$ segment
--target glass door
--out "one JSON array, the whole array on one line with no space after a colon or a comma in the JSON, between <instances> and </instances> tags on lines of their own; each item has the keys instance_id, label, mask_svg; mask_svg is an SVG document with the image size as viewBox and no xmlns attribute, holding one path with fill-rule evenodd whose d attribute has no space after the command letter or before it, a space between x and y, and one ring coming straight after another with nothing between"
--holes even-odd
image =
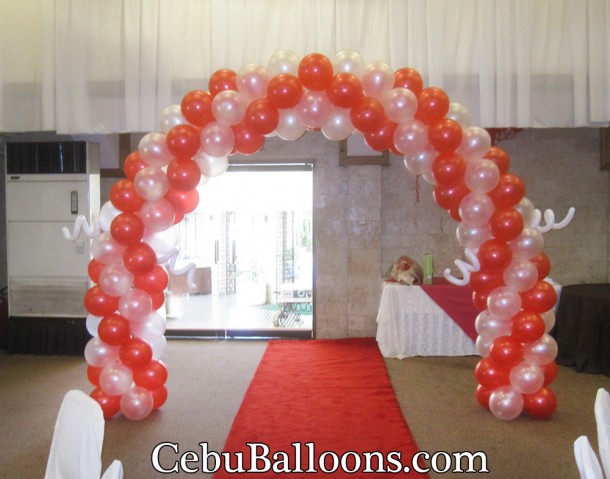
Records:
<instances>
[{"instance_id":1,"label":"glass door","mask_svg":"<svg viewBox=\"0 0 610 479\"><path fill-rule=\"evenodd\" d=\"M197 277L209 278L209 287L194 291L168 291L168 336L257 337L313 337L313 291L312 164L291 165L231 165L227 173L211 179L200 188L200 202L196 211L186 216L179 226L180 263L192 262L196 265ZM177 313L172 315L171 306L176 306Z\"/></svg>"}]
</instances>

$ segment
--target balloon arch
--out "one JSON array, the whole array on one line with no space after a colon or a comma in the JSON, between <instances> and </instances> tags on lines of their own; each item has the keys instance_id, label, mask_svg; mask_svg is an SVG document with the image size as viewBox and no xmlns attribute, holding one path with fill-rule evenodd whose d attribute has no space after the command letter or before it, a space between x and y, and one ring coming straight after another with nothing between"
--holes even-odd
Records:
<instances>
[{"instance_id":1,"label":"balloon arch","mask_svg":"<svg viewBox=\"0 0 610 479\"><path fill-rule=\"evenodd\" d=\"M470 124L469 112L463 105L451 102L442 88L424 87L421 75L409 67L394 71L382 60L365 64L357 51L343 50L332 59L315 52L301 58L291 51L277 51L266 65L248 64L238 72L221 68L210 77L207 91L197 90L186 93L180 105L171 105L161 112L160 131L147 134L124 161L125 177L111 187L110 200L102 206L99 217L91 227L78 217L73 233L65 235L74 241L83 228L92 241L88 275L94 284L84 296L88 329L92 336L85 348L88 378L94 387L91 396L99 402L107 419L119 413L132 420L142 420L167 400L167 370L160 358L165 347L165 319L157 310L163 305L169 270L176 274L191 272L192 265L176 271L177 237L173 226L198 206L197 185L226 171L231 154L251 155L262 149L266 136L276 135L285 140L297 140L308 130L319 130L329 140L342 141L355 131L362 133L368 146L377 151L389 150L403 158L407 170L434 185L434 199L457 223L457 240L464 249L468 262L455 260L463 278L453 277L447 269L445 276L456 284L469 285L478 310L476 347L482 357L475 368L477 401L499 419L512 420L524 412L539 419L553 415L557 399L548 385L555 379L557 344L548 333L554 324L555 288L546 280L551 264L543 252L543 233L569 224L574 210L559 224L550 209L545 212L546 225L541 225L541 214L526 197L523 180L508 172L509 157L502 149L492 145L487 130Z\"/></svg>"}]
</instances>

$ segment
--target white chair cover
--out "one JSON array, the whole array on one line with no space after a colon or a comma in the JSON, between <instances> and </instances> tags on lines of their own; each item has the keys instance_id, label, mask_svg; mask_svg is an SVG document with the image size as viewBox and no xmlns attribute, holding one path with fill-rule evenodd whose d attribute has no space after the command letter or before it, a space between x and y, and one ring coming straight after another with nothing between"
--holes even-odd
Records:
<instances>
[{"instance_id":1,"label":"white chair cover","mask_svg":"<svg viewBox=\"0 0 610 479\"><path fill-rule=\"evenodd\" d=\"M594 409L597 427L599 454L604 471L606 477L610 478L610 394L603 388L599 388L596 397Z\"/></svg>"},{"instance_id":2,"label":"white chair cover","mask_svg":"<svg viewBox=\"0 0 610 479\"><path fill-rule=\"evenodd\" d=\"M578 470L579 471L580 479L604 479L601 467L597 457L594 452L587 437L585 435L578 437L574 443L574 453Z\"/></svg>"},{"instance_id":3,"label":"white chair cover","mask_svg":"<svg viewBox=\"0 0 610 479\"><path fill-rule=\"evenodd\" d=\"M45 475L45 479L100 479L102 465L101 456L104 433L104 421L102 409L96 401L82 391L70 389L63 399L56 422ZM123 473L121 461L115 461L109 468L109 476L103 476L107 479L122 478Z\"/></svg>"}]
</instances>

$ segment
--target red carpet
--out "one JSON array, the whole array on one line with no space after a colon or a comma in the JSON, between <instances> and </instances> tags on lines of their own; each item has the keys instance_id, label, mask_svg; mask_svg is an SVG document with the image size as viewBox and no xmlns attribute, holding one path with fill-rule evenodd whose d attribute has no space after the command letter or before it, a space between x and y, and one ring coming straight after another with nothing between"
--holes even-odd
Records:
<instances>
[{"instance_id":1,"label":"red carpet","mask_svg":"<svg viewBox=\"0 0 610 479\"><path fill-rule=\"evenodd\" d=\"M324 477L328 471L334 477L428 477L412 471L408 474L403 473L403 466L411 466L411 458L417 450L417 446L402 415L374 337L336 340L276 340L270 342L244 398L233 424L224 449L231 457L229 468L238 467L236 452L243 451L243 466L246 470L252 465L250 451L266 459L255 459L253 465L259 469L271 467L266 474L255 474L262 477ZM221 479L236 476L227 472L226 457L223 466L214 474L214 479ZM381 453L381 465L386 472L379 470ZM247 442L260 445L247 446Z\"/></svg>"}]
</instances>

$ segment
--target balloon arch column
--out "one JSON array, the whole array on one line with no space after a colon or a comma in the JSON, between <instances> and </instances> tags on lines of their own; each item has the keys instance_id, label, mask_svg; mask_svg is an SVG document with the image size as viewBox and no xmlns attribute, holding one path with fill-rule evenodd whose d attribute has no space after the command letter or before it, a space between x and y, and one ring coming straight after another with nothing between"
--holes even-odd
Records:
<instances>
[{"instance_id":1,"label":"balloon arch column","mask_svg":"<svg viewBox=\"0 0 610 479\"><path fill-rule=\"evenodd\" d=\"M169 105L161 114L160 131L147 134L124 161L125 178L115 183L93 226L78 217L73 232L64 229L65 238L76 240L82 229L91 239L92 260L87 271L94 285L86 292L87 328L93 337L85 347L88 379L94 387L91 396L99 402L107 419L119 413L132 420L142 420L167 400L167 370L160 358L165 347L165 318L157 311L163 304L169 269L173 274L190 273L192 265L176 270L177 238L174 226L198 205L197 185L226 171L230 154L253 155L261 149L267 136L276 135L285 140L296 140L308 130L320 130L327 139L340 141L356 131L363 133L368 146L379 151L389 150L403 157L407 170L434 185L434 199L457 223L457 239L469 261L455 260L463 278L453 277L447 269L445 276L455 284L470 285L474 303L481 312L476 319L477 349L482 357L475 369L477 401L499 419L512 420L524 412L539 419L553 415L557 400L549 386L556 374L557 344L548 333L554 323L555 288L546 280L551 264L543 252L543 233L569 224L574 210L559 224L550 209L545 212L545 225L541 225L541 214L526 197L523 180L508 172L509 157L501 148L493 147L487 130L470 124L469 113L463 105L451 102L443 89L425 86L418 72L407 67L394 71L387 63L378 61L365 64L357 51L343 50L332 59L315 52L300 58L291 51L277 51L266 65L248 64L238 72L223 68L212 75L207 89L187 92L180 105Z\"/></svg>"}]
</instances>

